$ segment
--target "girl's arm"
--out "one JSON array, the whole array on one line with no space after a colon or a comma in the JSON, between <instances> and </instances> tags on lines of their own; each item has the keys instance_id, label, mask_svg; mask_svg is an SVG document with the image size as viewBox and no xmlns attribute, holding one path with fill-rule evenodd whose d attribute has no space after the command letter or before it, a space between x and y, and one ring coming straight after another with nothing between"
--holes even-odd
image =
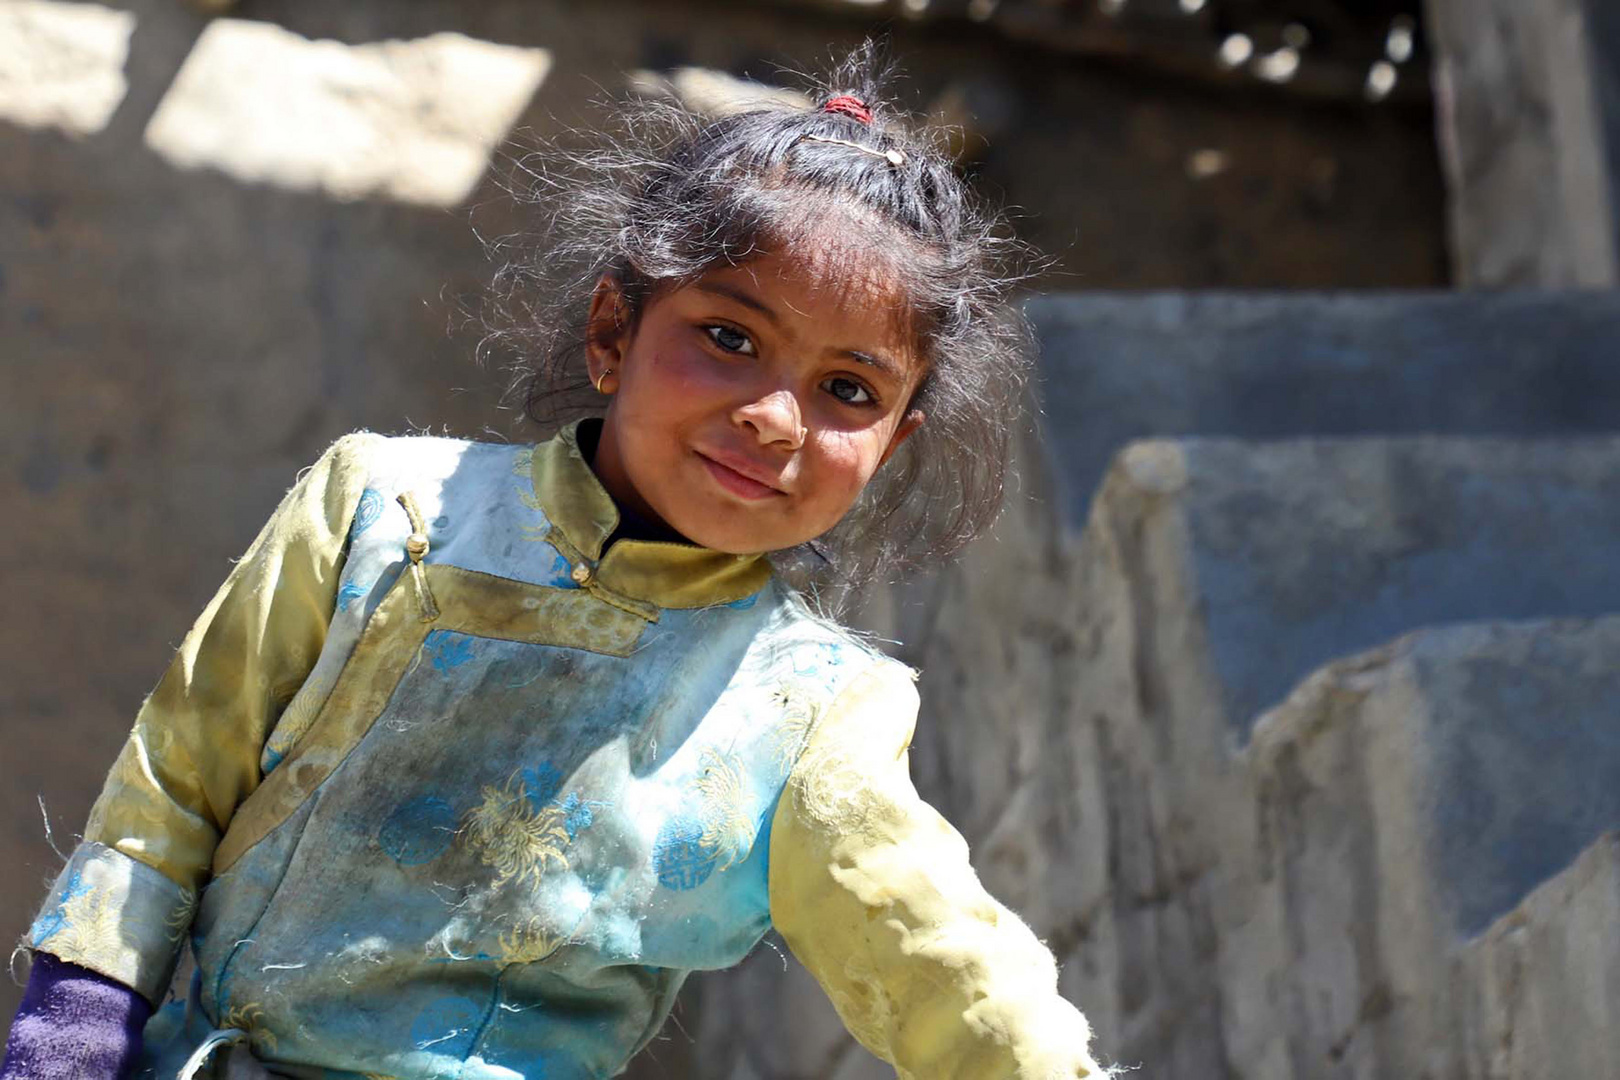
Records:
<instances>
[{"instance_id":1,"label":"girl's arm","mask_svg":"<svg viewBox=\"0 0 1620 1080\"><path fill-rule=\"evenodd\" d=\"M325 640L351 521L367 475L367 453L375 437L355 434L337 442L299 479L183 641L175 658L144 705L92 811L82 843L76 848L30 930L29 946L125 984L154 1004L162 999L191 919L195 896L207 878L215 847L236 808L260 782L260 753L281 707L308 674Z\"/></svg>"},{"instance_id":2,"label":"girl's arm","mask_svg":"<svg viewBox=\"0 0 1620 1080\"><path fill-rule=\"evenodd\" d=\"M25 993L8 1037L0 1080L93 1080L127 1075L142 1044L141 1033L152 1007L141 995L116 981L42 952L35 955Z\"/></svg>"},{"instance_id":3,"label":"girl's arm","mask_svg":"<svg viewBox=\"0 0 1620 1080\"><path fill-rule=\"evenodd\" d=\"M1054 959L1025 924L985 892L969 864L966 843L944 819L917 795L909 777L907 757L918 701L908 673L896 663L881 662L844 691L817 723L774 816L770 845L771 918L793 951L824 987L851 1034L905 1077L932 1080L1054 1080L1108 1075L1088 1054L1089 1028L1083 1016L1057 993Z\"/></svg>"}]
</instances>

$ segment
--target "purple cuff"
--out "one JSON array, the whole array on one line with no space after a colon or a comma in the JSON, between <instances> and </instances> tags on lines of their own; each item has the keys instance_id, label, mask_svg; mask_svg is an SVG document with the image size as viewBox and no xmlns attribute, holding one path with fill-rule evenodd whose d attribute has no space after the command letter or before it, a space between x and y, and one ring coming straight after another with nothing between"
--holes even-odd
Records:
<instances>
[{"instance_id":1,"label":"purple cuff","mask_svg":"<svg viewBox=\"0 0 1620 1080\"><path fill-rule=\"evenodd\" d=\"M112 979L43 952L36 952L24 996L7 1040L4 1062L0 1067L0 1080L120 1080L130 1074L142 1044L142 1032L152 1008L139 993Z\"/></svg>"}]
</instances>

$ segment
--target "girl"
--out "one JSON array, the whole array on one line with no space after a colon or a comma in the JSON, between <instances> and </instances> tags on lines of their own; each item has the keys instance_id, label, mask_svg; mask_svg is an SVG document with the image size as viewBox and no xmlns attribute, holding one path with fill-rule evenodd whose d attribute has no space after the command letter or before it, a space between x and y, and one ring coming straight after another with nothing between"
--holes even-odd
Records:
<instances>
[{"instance_id":1,"label":"girl","mask_svg":"<svg viewBox=\"0 0 1620 1080\"><path fill-rule=\"evenodd\" d=\"M35 962L2 1077L588 1078L613 1076L660 1028L688 971L735 965L773 924L823 986L852 1033L905 1077L1042 1080L1096 1075L1084 1019L1056 993L1053 960L1028 929L979 887L961 840L910 786L906 755L916 710L912 673L812 612L788 578L857 588L876 574L950 553L987 524L999 491L1025 339L1004 306L1003 244L940 155L872 105L873 62L863 50L814 110L771 106L705 122L676 110L630 125L614 151L591 158L551 209L545 259L505 272L519 290L542 281L562 310L523 308L508 335L542 357L527 398L554 418L585 386L604 405L536 447L355 434L340 440L298 481L189 635L139 716L77 847L30 930ZM188 997L146 1018L165 990L188 932L198 968Z\"/></svg>"}]
</instances>

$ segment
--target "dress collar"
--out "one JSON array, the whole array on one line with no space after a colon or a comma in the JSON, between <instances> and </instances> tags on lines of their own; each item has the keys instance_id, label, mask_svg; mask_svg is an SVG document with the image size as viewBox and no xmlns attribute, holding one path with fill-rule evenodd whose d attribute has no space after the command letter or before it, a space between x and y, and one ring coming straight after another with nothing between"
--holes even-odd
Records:
<instances>
[{"instance_id":1,"label":"dress collar","mask_svg":"<svg viewBox=\"0 0 1620 1080\"><path fill-rule=\"evenodd\" d=\"M619 523L619 510L586 461L579 446L578 421L562 429L555 437L535 448L531 469L535 497L554 530L547 538L573 563L573 580L611 600L617 598L664 608L698 608L733 602L753 595L765 586L772 572L769 562L761 555L731 555L688 543L619 539L602 555L602 549Z\"/></svg>"}]
</instances>

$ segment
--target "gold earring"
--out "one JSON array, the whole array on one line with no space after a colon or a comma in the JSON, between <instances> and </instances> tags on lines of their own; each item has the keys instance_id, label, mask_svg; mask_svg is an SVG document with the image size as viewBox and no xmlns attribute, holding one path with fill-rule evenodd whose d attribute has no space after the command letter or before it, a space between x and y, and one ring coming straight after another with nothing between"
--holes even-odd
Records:
<instances>
[{"instance_id":1,"label":"gold earring","mask_svg":"<svg viewBox=\"0 0 1620 1080\"><path fill-rule=\"evenodd\" d=\"M609 367L604 369L595 381L595 387L598 393L604 394L608 393L603 388L603 383L608 376L613 373L612 368Z\"/></svg>"}]
</instances>

